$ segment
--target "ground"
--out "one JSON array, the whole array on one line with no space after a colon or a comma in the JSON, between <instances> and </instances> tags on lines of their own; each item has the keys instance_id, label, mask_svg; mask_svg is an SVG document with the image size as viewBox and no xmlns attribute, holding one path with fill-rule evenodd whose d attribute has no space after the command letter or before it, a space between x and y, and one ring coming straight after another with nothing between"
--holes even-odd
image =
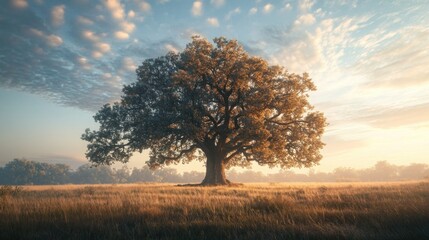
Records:
<instances>
[{"instance_id":1,"label":"ground","mask_svg":"<svg viewBox=\"0 0 429 240\"><path fill-rule=\"evenodd\" d=\"M213 187L179 186L172 184L83 185L31 186L20 188L12 188L2 187L0 191L0 239L429 239L429 182L399 182L395 183L282 183L250 184Z\"/></svg>"}]
</instances>

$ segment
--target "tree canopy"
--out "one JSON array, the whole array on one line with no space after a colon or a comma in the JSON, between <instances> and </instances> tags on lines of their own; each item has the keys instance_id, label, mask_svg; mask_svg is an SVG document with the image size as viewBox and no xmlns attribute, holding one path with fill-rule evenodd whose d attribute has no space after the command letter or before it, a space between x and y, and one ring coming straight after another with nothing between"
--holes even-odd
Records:
<instances>
[{"instance_id":1,"label":"tree canopy","mask_svg":"<svg viewBox=\"0 0 429 240\"><path fill-rule=\"evenodd\" d=\"M214 45L202 37L194 37L181 54L171 53L158 58L145 60L137 70L137 81L124 87L122 99L117 103L104 105L94 118L101 125L97 131L86 130L81 138L89 142L86 156L92 162L98 164L111 164L116 161L127 162L134 152L148 149L150 153L149 166L156 167L172 163L186 163L195 159L205 161L206 165L206 174L203 184L227 184L224 168L230 166L247 165L251 162L256 162L261 165L278 166L283 168L298 167L308 167L318 163L322 157L319 151L324 145L321 139L327 121L321 112L314 111L308 100L308 93L317 89L307 74L294 74L279 66L271 66L262 58L249 55L235 40L228 40L222 37L214 39Z\"/></svg>"}]
</instances>

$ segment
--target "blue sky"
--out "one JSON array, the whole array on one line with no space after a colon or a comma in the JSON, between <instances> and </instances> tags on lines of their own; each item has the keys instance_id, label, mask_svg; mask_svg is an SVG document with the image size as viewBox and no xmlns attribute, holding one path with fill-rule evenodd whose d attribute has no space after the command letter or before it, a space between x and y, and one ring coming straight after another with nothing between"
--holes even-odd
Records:
<instances>
[{"instance_id":1,"label":"blue sky","mask_svg":"<svg viewBox=\"0 0 429 240\"><path fill-rule=\"evenodd\" d=\"M261 56L271 63L284 66L291 72L309 72L319 90L311 95L311 101L318 110L325 112L329 123L324 139L327 145L323 151L324 158L315 170L328 171L338 167L365 168L383 159L398 165L429 161L429 33L429 2L425 0L380 1L338 0L329 1L313 0L286 1L280 0L209 0L203 1L171 0L144 1L140 0L72 0L68 1L38 0L12 0L0 2L0 164L22 156L32 160L62 162L76 165L85 163L85 143L80 138L86 127L97 128L91 116L103 105L120 99L122 85L135 81L135 68L145 59L163 55L170 51L181 51L195 33L210 39L220 36L237 39L250 54ZM145 154L132 158L130 166L142 166L146 159ZM178 169L204 170L199 163Z\"/></svg>"}]
</instances>

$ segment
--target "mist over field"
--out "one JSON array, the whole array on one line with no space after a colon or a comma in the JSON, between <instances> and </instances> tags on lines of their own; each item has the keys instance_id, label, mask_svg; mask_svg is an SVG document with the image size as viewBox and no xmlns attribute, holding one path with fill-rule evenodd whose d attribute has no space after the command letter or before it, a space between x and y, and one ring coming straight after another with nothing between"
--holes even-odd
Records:
<instances>
[{"instance_id":1,"label":"mist over field","mask_svg":"<svg viewBox=\"0 0 429 240\"><path fill-rule=\"evenodd\" d=\"M199 183L204 177L204 172L191 171L180 173L176 169L167 167L156 170L150 170L147 166L140 168L129 168L125 166L121 168L115 168L108 166L91 167L91 164L86 164L74 169L65 164L55 164L43 163L21 159L16 159L9 162L4 166L0 168L0 184L68 184L72 183L77 184L94 184L127 183L152 182L183 183ZM277 173L265 174L261 172L243 169L236 169L228 170L226 174L227 178L231 181L240 183L263 182L364 182L381 181L379 182L418 180L429 179L429 164L418 163L402 166L390 164L386 161L381 161L376 163L373 167L364 169L342 168L337 168L331 172L317 172L310 169L307 174L297 173L290 170L282 170Z\"/></svg>"}]
</instances>

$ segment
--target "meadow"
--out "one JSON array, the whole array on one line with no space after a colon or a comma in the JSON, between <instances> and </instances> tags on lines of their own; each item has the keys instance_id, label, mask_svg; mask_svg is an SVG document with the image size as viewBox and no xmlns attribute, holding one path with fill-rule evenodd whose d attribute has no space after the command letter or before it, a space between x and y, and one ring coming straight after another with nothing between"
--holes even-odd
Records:
<instances>
[{"instance_id":1,"label":"meadow","mask_svg":"<svg viewBox=\"0 0 429 240\"><path fill-rule=\"evenodd\" d=\"M414 182L374 183L282 183L248 184L224 187L209 187L179 186L172 184L77 185L7 187L3 186L0 190L0 239L429 239L429 181Z\"/></svg>"}]
</instances>

